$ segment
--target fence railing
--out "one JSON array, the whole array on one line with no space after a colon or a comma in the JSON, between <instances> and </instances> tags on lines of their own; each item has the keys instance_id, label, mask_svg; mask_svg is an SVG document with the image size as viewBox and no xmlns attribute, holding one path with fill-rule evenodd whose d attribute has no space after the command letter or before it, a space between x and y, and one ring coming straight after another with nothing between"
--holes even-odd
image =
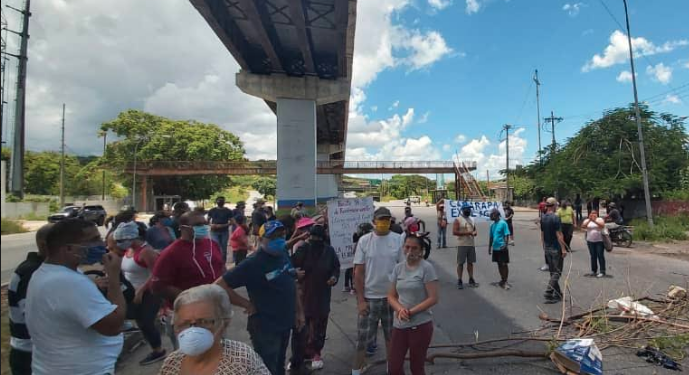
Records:
<instances>
[{"instance_id":1,"label":"fence railing","mask_svg":"<svg viewBox=\"0 0 689 375\"><path fill-rule=\"evenodd\" d=\"M136 170L159 169L176 169L180 170L191 169L277 169L277 161L273 160L267 161L170 161L153 160L155 161L137 161L136 166ZM366 169L444 169L452 170L456 167L454 161L354 161L331 160L327 161L317 161L317 168ZM463 167L467 169L476 169L476 161L462 161ZM134 170L134 164L130 163L126 169L129 170Z\"/></svg>"}]
</instances>

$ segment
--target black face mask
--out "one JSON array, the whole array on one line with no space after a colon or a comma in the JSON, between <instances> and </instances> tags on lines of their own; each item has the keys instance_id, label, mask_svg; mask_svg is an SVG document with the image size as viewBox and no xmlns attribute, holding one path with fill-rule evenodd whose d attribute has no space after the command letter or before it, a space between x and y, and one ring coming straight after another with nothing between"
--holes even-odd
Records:
<instances>
[{"instance_id":1,"label":"black face mask","mask_svg":"<svg viewBox=\"0 0 689 375\"><path fill-rule=\"evenodd\" d=\"M471 215L471 211L469 210L462 210L462 214L467 217Z\"/></svg>"}]
</instances>

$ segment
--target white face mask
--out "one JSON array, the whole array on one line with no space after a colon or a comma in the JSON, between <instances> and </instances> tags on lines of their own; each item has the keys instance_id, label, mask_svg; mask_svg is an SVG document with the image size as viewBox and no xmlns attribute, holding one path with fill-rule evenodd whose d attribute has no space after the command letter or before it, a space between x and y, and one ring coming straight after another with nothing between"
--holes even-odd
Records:
<instances>
[{"instance_id":1,"label":"white face mask","mask_svg":"<svg viewBox=\"0 0 689 375\"><path fill-rule=\"evenodd\" d=\"M189 327L178 334L179 349L183 354L191 356L197 356L206 352L212 347L215 339L213 333L207 329L199 327Z\"/></svg>"}]
</instances>

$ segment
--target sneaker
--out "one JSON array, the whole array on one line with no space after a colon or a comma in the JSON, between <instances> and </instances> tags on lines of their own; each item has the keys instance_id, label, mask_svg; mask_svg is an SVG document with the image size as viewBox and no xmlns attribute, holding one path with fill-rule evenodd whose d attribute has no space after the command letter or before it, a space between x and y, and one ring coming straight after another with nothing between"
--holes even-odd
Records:
<instances>
[{"instance_id":1,"label":"sneaker","mask_svg":"<svg viewBox=\"0 0 689 375\"><path fill-rule=\"evenodd\" d=\"M164 350L160 352L152 352L139 362L140 365L143 366L155 363L164 360L167 354L165 350Z\"/></svg>"},{"instance_id":2,"label":"sneaker","mask_svg":"<svg viewBox=\"0 0 689 375\"><path fill-rule=\"evenodd\" d=\"M349 293L352 295L356 295L356 290L352 288Z\"/></svg>"},{"instance_id":3,"label":"sneaker","mask_svg":"<svg viewBox=\"0 0 689 375\"><path fill-rule=\"evenodd\" d=\"M469 287L473 288L477 288L479 285L480 284L476 283L474 279L470 279L468 284L469 286Z\"/></svg>"},{"instance_id":4,"label":"sneaker","mask_svg":"<svg viewBox=\"0 0 689 375\"><path fill-rule=\"evenodd\" d=\"M598 278L602 278L605 277L605 274L603 273L599 273L595 276Z\"/></svg>"},{"instance_id":5,"label":"sneaker","mask_svg":"<svg viewBox=\"0 0 689 375\"><path fill-rule=\"evenodd\" d=\"M351 292L351 288L348 286L344 286L346 287L343 287L342 291L343 293L347 293Z\"/></svg>"},{"instance_id":6,"label":"sneaker","mask_svg":"<svg viewBox=\"0 0 689 375\"><path fill-rule=\"evenodd\" d=\"M457 283L457 288L461 290L464 289L463 283L462 280L458 280Z\"/></svg>"},{"instance_id":7,"label":"sneaker","mask_svg":"<svg viewBox=\"0 0 689 375\"><path fill-rule=\"evenodd\" d=\"M507 282L502 282L502 280L499 284L500 287L505 290L509 290L511 287L509 283Z\"/></svg>"},{"instance_id":8,"label":"sneaker","mask_svg":"<svg viewBox=\"0 0 689 375\"><path fill-rule=\"evenodd\" d=\"M514 246L515 246L515 242L513 241L511 241L510 240L509 245Z\"/></svg>"},{"instance_id":9,"label":"sneaker","mask_svg":"<svg viewBox=\"0 0 689 375\"><path fill-rule=\"evenodd\" d=\"M324 368L324 363L322 359L316 360L315 358L311 363L311 370L319 370Z\"/></svg>"},{"instance_id":10,"label":"sneaker","mask_svg":"<svg viewBox=\"0 0 689 375\"><path fill-rule=\"evenodd\" d=\"M544 265L540 267L540 271L544 271L545 272L549 271L549 267L548 265Z\"/></svg>"}]
</instances>

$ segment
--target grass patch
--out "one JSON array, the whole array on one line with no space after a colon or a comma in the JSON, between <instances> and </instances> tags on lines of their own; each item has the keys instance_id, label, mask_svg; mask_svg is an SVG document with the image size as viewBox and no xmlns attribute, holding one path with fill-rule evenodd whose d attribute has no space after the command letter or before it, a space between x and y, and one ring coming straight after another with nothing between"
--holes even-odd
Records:
<instances>
[{"instance_id":1,"label":"grass patch","mask_svg":"<svg viewBox=\"0 0 689 375\"><path fill-rule=\"evenodd\" d=\"M681 334L676 336L664 338L657 338L649 341L649 345L658 349L664 353L671 357L675 360L679 361L683 360L687 356L685 351L689 346L689 334Z\"/></svg>"},{"instance_id":2,"label":"grass patch","mask_svg":"<svg viewBox=\"0 0 689 375\"><path fill-rule=\"evenodd\" d=\"M23 233L28 231L19 223L19 222L2 218L1 221L1 234L4 235L8 234Z\"/></svg>"},{"instance_id":3,"label":"grass patch","mask_svg":"<svg viewBox=\"0 0 689 375\"><path fill-rule=\"evenodd\" d=\"M49 215L39 215L33 212L28 214L20 216L20 218L18 219L29 221L47 221L47 216Z\"/></svg>"},{"instance_id":4,"label":"grass patch","mask_svg":"<svg viewBox=\"0 0 689 375\"><path fill-rule=\"evenodd\" d=\"M687 233L689 230L689 215L678 215L680 216L668 217L658 217L654 218L655 226L651 229L645 219L636 219L630 224L634 226L634 235L635 239L650 241L656 241L665 242L675 240L685 240L688 238Z\"/></svg>"}]
</instances>

